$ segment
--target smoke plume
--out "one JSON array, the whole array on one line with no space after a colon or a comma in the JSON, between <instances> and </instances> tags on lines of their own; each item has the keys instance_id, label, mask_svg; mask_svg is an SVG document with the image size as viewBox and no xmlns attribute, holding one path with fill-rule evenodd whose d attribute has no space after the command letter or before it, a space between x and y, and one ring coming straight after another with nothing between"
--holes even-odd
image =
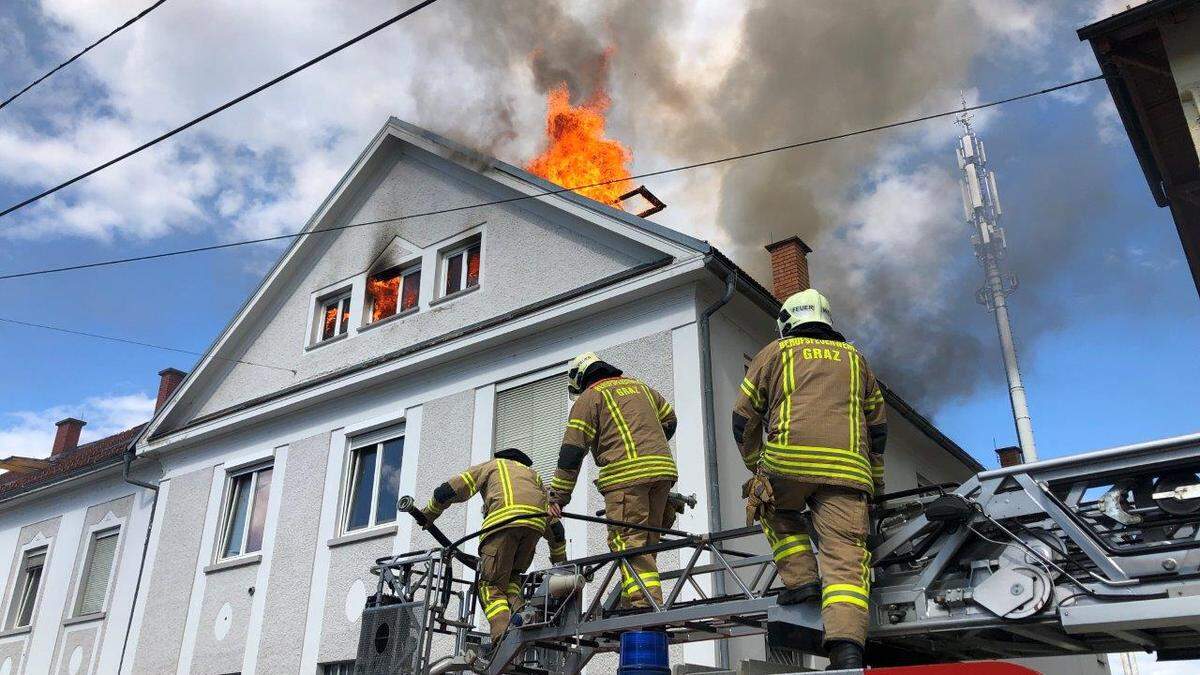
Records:
<instances>
[{"instance_id":1,"label":"smoke plume","mask_svg":"<svg viewBox=\"0 0 1200 675\"><path fill-rule=\"evenodd\" d=\"M513 0L508 2L462 3L442 16L445 30L424 35L423 50L453 50L476 69L485 95L460 115L430 115L438 130L520 163L532 155L540 136L545 92L564 81L580 101L600 86L608 89L613 101L610 130L634 150L635 163L652 154L654 165L636 164L635 170L698 161L871 126L955 105L982 36L976 5L955 0L843 0L836 2L756 2L736 18L737 49L723 59L707 50L685 17L702 10L692 3L621 1L567 7L547 0ZM711 174L676 178L668 198L678 213L680 204L709 202L708 224L690 224L692 233L707 237L761 281L769 282L764 244L796 233L812 246L813 283L830 296L842 328L865 349L883 379L926 410L972 392L986 379L998 384L1000 372L989 324L973 298L980 280L963 227L957 176L948 140L956 134L949 119L912 130L839 141L729 164ZM935 162L913 158L934 145L944 151ZM445 110L433 89L417 94L433 108ZM472 128L464 119L488 119L491 126ZM1037 328L1020 326L1027 337Z\"/></svg>"}]
</instances>

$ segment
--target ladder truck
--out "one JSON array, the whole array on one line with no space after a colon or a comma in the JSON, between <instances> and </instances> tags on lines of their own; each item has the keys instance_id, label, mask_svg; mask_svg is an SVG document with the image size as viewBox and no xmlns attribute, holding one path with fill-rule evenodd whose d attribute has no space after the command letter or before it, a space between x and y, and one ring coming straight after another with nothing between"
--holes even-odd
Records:
<instances>
[{"instance_id":1,"label":"ladder truck","mask_svg":"<svg viewBox=\"0 0 1200 675\"><path fill-rule=\"evenodd\" d=\"M1001 659L1153 650L1160 660L1200 658L1200 433L981 472L960 485L921 487L878 497L871 542L874 569L867 659L883 675L933 675L1031 672ZM746 527L700 535L663 529L660 543L643 549L590 556L526 575L524 620L487 649L472 581L464 571L475 562L461 547L479 532L453 542L434 530L441 547L379 559L372 569L379 581L364 613L356 673L579 673L596 654L616 651L626 630L659 630L671 644L759 635L794 653L820 654L821 621L819 603L781 606L774 600L781 587L770 555L755 552L761 530ZM631 613L618 607L621 568L628 569L630 554L677 552L682 567L662 572L664 599L650 611ZM707 592L716 574L725 577L724 595ZM420 518L410 498L402 498L400 508ZM605 524L605 519L573 514L579 519Z\"/></svg>"}]
</instances>

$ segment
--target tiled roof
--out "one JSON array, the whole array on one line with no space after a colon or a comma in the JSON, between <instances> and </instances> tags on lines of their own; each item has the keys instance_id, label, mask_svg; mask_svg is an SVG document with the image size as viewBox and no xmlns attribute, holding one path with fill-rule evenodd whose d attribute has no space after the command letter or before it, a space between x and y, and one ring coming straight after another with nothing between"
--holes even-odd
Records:
<instances>
[{"instance_id":1,"label":"tiled roof","mask_svg":"<svg viewBox=\"0 0 1200 675\"><path fill-rule=\"evenodd\" d=\"M50 459L50 465L45 469L29 473L7 472L0 476L0 500L6 499L33 489L69 478L118 459L124 452L145 424L143 424L95 441L83 444L72 450L63 452L58 456Z\"/></svg>"}]
</instances>

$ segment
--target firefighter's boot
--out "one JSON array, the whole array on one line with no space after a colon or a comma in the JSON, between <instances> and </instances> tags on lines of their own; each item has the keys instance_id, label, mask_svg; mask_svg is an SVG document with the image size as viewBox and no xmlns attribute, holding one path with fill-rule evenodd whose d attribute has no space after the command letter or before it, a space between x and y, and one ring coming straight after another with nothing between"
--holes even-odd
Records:
<instances>
[{"instance_id":1,"label":"firefighter's boot","mask_svg":"<svg viewBox=\"0 0 1200 675\"><path fill-rule=\"evenodd\" d=\"M821 597L822 592L820 583L815 581L807 583L793 589L787 589L781 592L777 597L777 605L790 605L801 604Z\"/></svg>"},{"instance_id":2,"label":"firefighter's boot","mask_svg":"<svg viewBox=\"0 0 1200 675\"><path fill-rule=\"evenodd\" d=\"M831 662L826 670L835 670L863 668L863 658L864 652L863 647L854 642L846 640L836 640L828 643L828 656Z\"/></svg>"}]
</instances>

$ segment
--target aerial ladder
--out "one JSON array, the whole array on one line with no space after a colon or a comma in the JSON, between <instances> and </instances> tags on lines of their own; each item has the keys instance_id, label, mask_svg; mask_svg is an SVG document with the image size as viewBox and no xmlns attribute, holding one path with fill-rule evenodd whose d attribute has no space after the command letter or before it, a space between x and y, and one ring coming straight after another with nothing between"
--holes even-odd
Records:
<instances>
[{"instance_id":1,"label":"aerial ladder","mask_svg":"<svg viewBox=\"0 0 1200 675\"><path fill-rule=\"evenodd\" d=\"M1200 658L1200 433L982 472L961 484L923 487L878 497L871 544L874 567L868 659L873 666L903 666L896 673L926 673L914 665L1152 650L1160 660ZM511 627L498 643L485 650L472 581L464 571L475 561L460 549L474 534L453 542L437 531L440 547L378 559L372 569L379 581L365 612L356 673L578 673L597 654L616 651L623 631L662 630L671 644L762 635L781 652L821 654L819 603L781 606L774 600L781 587L770 555L754 552L762 532L751 526L701 535L663 529L660 543L638 550L590 556L526 575L524 625ZM650 552L679 554L680 568L662 572L664 600L652 610L634 613L619 608L620 571L632 554ZM725 595L707 593L715 574L725 576ZM420 517L407 497L400 508ZM573 514L574 518L603 523L603 518ZM929 666L930 675L948 671Z\"/></svg>"}]
</instances>

